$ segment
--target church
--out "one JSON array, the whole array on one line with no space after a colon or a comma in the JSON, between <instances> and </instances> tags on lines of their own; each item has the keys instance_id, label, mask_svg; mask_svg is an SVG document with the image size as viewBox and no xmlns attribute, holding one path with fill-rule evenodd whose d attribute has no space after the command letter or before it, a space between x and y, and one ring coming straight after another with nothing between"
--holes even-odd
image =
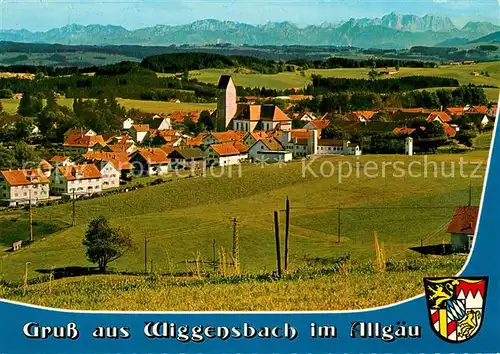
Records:
<instances>
[{"instance_id":1,"label":"church","mask_svg":"<svg viewBox=\"0 0 500 354\"><path fill-rule=\"evenodd\" d=\"M215 120L215 129L218 131L235 130L251 132L255 130L267 131L270 130L278 130L289 131L292 127L292 120L278 107L274 105L257 105L245 103L237 103L236 87L230 75L222 75L219 80L217 92L217 109L214 114Z\"/></svg>"}]
</instances>

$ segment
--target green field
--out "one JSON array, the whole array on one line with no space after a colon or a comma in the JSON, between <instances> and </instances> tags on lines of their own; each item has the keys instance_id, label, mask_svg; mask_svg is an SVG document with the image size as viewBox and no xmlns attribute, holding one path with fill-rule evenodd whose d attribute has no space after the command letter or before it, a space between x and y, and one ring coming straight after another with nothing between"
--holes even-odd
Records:
<instances>
[{"instance_id":1,"label":"green field","mask_svg":"<svg viewBox=\"0 0 500 354\"><path fill-rule=\"evenodd\" d=\"M234 69L206 69L190 72L190 77L198 79L200 81L216 84L221 74L231 74L237 86L252 87L265 87L277 89L283 89L295 87L306 87L310 82L311 74L316 74L328 77L351 78L368 78L369 68L341 68L339 69L314 69L306 70L306 77L302 76L299 72L286 72L272 75L258 74L246 74L234 73ZM401 68L399 73L390 77L398 77L415 75L432 76L439 76L453 78L458 80L460 84L492 85L498 86L500 79L500 61L494 62L487 62L469 65L443 65L437 68ZM472 71L485 71L489 73L490 77L482 76L476 77L472 75ZM496 99L498 99L498 90L497 95Z\"/></svg>"},{"instance_id":2,"label":"green field","mask_svg":"<svg viewBox=\"0 0 500 354\"><path fill-rule=\"evenodd\" d=\"M118 103L128 109L135 108L148 113L163 113L167 114L176 111L191 111L212 110L216 108L216 104L206 103L178 103L159 101L131 100L133 99L118 99ZM16 99L0 99L2 103L4 111L11 114L16 113L20 101ZM65 106L72 107L73 103L73 99L61 98L63 99L58 99L58 103Z\"/></svg>"},{"instance_id":3,"label":"green field","mask_svg":"<svg viewBox=\"0 0 500 354\"><path fill-rule=\"evenodd\" d=\"M144 268L143 247L146 236L148 251L148 262L153 259L155 271L161 273L193 272L192 265L185 261L194 261L199 253L201 261L212 261L214 239L219 251L222 246L227 254L231 252L232 228L229 217L237 217L239 221L240 257L242 274L267 274L276 268L272 211L283 209L287 195L291 202L291 221L290 270L299 272L319 267L326 267L340 257L350 253L352 261L358 264L370 263L374 257L373 232L377 232L385 250L387 258L394 261L408 261L420 259L420 254L408 248L421 245L441 245L450 241L445 228L453 214L454 206L467 204L471 182L473 204L478 205L482 189L483 178L460 178L459 173L459 158L483 163L479 175L484 175L487 152L483 150L463 155L435 155L428 158L438 164L435 178L432 164L427 176L398 178L392 175L393 169L386 165L386 178L371 176L356 178L354 173L340 182L337 176L327 177L302 176L302 162L298 161L282 166L268 166L244 165L239 178L234 167L232 176L215 177L211 175L181 179L127 193L76 202L77 227L68 227L71 220L71 203L34 209L34 221L56 224L60 230L50 235L35 235L37 240L28 248L15 253L4 252L0 278L16 282L22 280L25 262L31 262L29 278L36 278L53 268L92 266L86 261L82 241L88 220L103 214L115 225L125 226L131 230L135 249L110 265L113 272L141 273ZM407 163L413 160L424 161L419 157L373 155L360 157L331 157L315 161L311 169L318 174L323 163L357 162L362 166L370 161L380 164L400 160ZM402 276L409 289L417 289L425 268L421 272ZM362 303L379 304L386 302L381 298L368 301L369 293L360 293ZM275 296L276 302L268 304L267 309L284 308L282 296ZM441 163L446 163L445 172L456 171L454 177L446 178L440 177ZM337 242L339 203L341 207L341 243ZM280 286L263 285L254 291L272 292ZM444 269L431 267L428 273L437 274ZM12 239L0 239L7 249ZM281 231L283 232L284 213L280 212ZM476 166L466 165L465 171L471 172ZM413 173L422 173L421 167L411 169ZM202 269L210 270L211 266L202 263ZM455 264L453 272L459 271L460 265ZM318 309L332 305L317 304ZM15 292L5 296L16 297ZM64 288L64 280L58 283ZM211 292L209 285L204 291Z\"/></svg>"}]
</instances>

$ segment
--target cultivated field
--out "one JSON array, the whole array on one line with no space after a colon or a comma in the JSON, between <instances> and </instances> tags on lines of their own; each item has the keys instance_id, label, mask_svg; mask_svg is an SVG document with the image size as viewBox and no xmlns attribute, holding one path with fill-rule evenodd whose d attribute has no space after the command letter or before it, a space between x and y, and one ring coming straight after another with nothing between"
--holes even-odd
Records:
<instances>
[{"instance_id":1,"label":"cultivated field","mask_svg":"<svg viewBox=\"0 0 500 354\"><path fill-rule=\"evenodd\" d=\"M207 69L190 72L191 77L204 82L217 83L221 74L231 74L236 83L240 86L251 87L264 87L279 89L283 89L295 87L304 87L308 85L312 74L316 74L328 77L351 78L368 78L369 68L342 68L338 69L311 69L305 71L305 76L302 76L300 72L286 72L273 75L257 74L244 74L234 73L235 69ZM453 78L458 80L460 84L492 85L498 86L500 79L500 61L494 62L487 62L469 65L444 65L437 68L401 68L399 73L390 77L398 77L415 75L432 76L439 76ZM488 72L490 76L475 76L471 74L473 71L484 72ZM498 91L495 99L498 99Z\"/></svg>"},{"instance_id":2,"label":"cultivated field","mask_svg":"<svg viewBox=\"0 0 500 354\"><path fill-rule=\"evenodd\" d=\"M188 279L168 277L169 281L182 286L171 288L161 284L155 294L156 306L139 301L134 305L131 300L147 296L155 288L144 284L144 277L112 278L91 276L74 280L65 279L54 282L54 295L50 297L35 295L45 291L47 284L30 287L29 295L23 297L18 288L2 290L7 297L54 306L85 308L147 308L151 306L196 309L294 309L296 299L282 293L284 288L303 295L303 300L297 302L297 308L322 309L339 309L378 305L419 294L422 275L455 274L465 259L434 256L424 257L409 248L422 245L442 245L449 242L446 226L456 205L467 205L471 183L473 204L478 205L482 189L483 178L460 178L458 161L462 158L467 161L484 163L477 174L484 175L487 151L478 151L462 155L435 155L428 158L438 164L437 171L430 165L427 176L401 178L394 176L392 167L386 166L385 178L373 176L345 177L340 183L337 175L330 177L315 177L311 174L302 175L303 166L301 160L282 166L267 166L245 165L237 178L235 166L232 175L180 179L128 193L76 202L77 226L71 228L71 203L34 209L35 224L53 225L51 234L35 231L36 241L29 247L15 253L2 252L1 278L10 282L18 282L23 278L25 262L31 262L28 278L37 278L57 268L92 266L86 261L82 240L88 220L103 214L115 225L130 228L135 248L111 265L111 270L118 273L139 274L144 270L144 238L147 238L148 264L153 259L155 272L159 274L201 274L212 269L213 241L216 241L216 258L221 259L223 252L229 259L232 241L232 226L229 217L237 217L239 221L240 259L243 278L222 278L221 282L235 283L231 285L212 284L202 276ZM269 274L276 267L273 222L273 210L284 210L286 196L291 200L291 219L290 272L299 274L288 281L263 282L257 278L259 274ZM370 160L382 166L382 162L409 161L423 161L423 157L369 155L360 157L331 157L315 161L311 166L313 173L319 173L323 163L349 162L363 166ZM388 269L387 276L378 275L369 282L374 257L373 236L374 230L383 244L387 259L404 275ZM255 297L269 297L260 305L251 300L231 305L210 302L214 297L225 296L228 300L223 303L235 303L238 295L250 288ZM189 298L195 296L181 284L202 288L199 304L191 301L186 306L164 296L166 292ZM339 272L331 272L338 260L350 255L347 271L342 264L342 271L358 275L341 278L349 284L345 291L338 284ZM384 292L369 292L390 283L395 278L405 291L386 297ZM19 226L13 235L3 232L0 240L6 249L14 238L23 238ZM88 297L89 288L103 288L94 294L108 298L103 302L87 307L96 298ZM116 286L130 289L119 296L108 297ZM316 288L315 294L324 300L310 301L311 295L303 289ZM441 163L445 163L446 175L455 170L455 176L443 179ZM338 207L340 203L341 234L338 244ZM14 222L14 214L4 213L5 223ZM420 166L411 169L414 175L424 173ZM465 164L465 173L470 173L477 167ZM280 211L281 233L284 229L284 213ZM67 290L73 285L78 291L69 295ZM345 296L345 302L335 302L334 298Z\"/></svg>"},{"instance_id":3,"label":"cultivated field","mask_svg":"<svg viewBox=\"0 0 500 354\"><path fill-rule=\"evenodd\" d=\"M159 101L131 100L133 99L118 99L119 104L128 109L135 108L147 113L163 113L167 114L176 111L192 111L211 110L215 109L216 105L215 103L178 103ZM3 105L4 111L12 114L16 113L20 101L16 99L0 99ZM62 99L58 99L58 104L72 107L73 103L73 99L68 99L64 98Z\"/></svg>"}]
</instances>

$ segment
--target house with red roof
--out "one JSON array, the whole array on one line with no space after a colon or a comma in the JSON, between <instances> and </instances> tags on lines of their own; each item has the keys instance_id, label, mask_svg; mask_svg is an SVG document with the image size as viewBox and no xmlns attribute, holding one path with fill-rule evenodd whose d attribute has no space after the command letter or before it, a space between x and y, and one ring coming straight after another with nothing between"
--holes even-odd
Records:
<instances>
[{"instance_id":1,"label":"house with red roof","mask_svg":"<svg viewBox=\"0 0 500 354\"><path fill-rule=\"evenodd\" d=\"M57 166L52 173L50 179L50 190L52 194L71 198L91 195L102 191L102 175L96 165L92 164L81 164L83 165L61 166Z\"/></svg>"},{"instance_id":2,"label":"house with red roof","mask_svg":"<svg viewBox=\"0 0 500 354\"><path fill-rule=\"evenodd\" d=\"M244 143L237 141L233 142L229 142L218 144L213 144L208 147L204 152L207 166L227 166L236 164L240 164L242 160L246 160L248 157L248 147Z\"/></svg>"},{"instance_id":3,"label":"house with red roof","mask_svg":"<svg viewBox=\"0 0 500 354\"><path fill-rule=\"evenodd\" d=\"M475 206L459 206L455 208L453 216L448 225L447 231L451 236L451 248L453 252L466 252L470 251L476 231L476 229L479 211L479 207Z\"/></svg>"},{"instance_id":4,"label":"house with red roof","mask_svg":"<svg viewBox=\"0 0 500 354\"><path fill-rule=\"evenodd\" d=\"M0 202L9 206L12 206L28 204L29 202L34 203L39 200L44 200L49 198L49 180L41 169L20 169L16 170L4 170L0 171Z\"/></svg>"},{"instance_id":5,"label":"house with red roof","mask_svg":"<svg viewBox=\"0 0 500 354\"><path fill-rule=\"evenodd\" d=\"M448 123L452 121L452 119L446 112L442 111L433 111L432 113L431 111L426 119L427 122L438 122L442 124L444 123Z\"/></svg>"},{"instance_id":6,"label":"house with red roof","mask_svg":"<svg viewBox=\"0 0 500 354\"><path fill-rule=\"evenodd\" d=\"M60 165L61 166L69 166L73 164L73 163L72 159L68 156L62 155L56 155L49 159L49 163L50 163L55 167Z\"/></svg>"},{"instance_id":7,"label":"house with red roof","mask_svg":"<svg viewBox=\"0 0 500 354\"><path fill-rule=\"evenodd\" d=\"M133 170L135 174L140 175L162 175L168 173L169 168L170 160L167 153L164 149L160 148L140 148L135 151L131 154L129 158L129 162L133 165Z\"/></svg>"},{"instance_id":8,"label":"house with red roof","mask_svg":"<svg viewBox=\"0 0 500 354\"><path fill-rule=\"evenodd\" d=\"M80 133L74 133L68 135L63 145L64 150L70 152L81 153L85 153L89 151L96 150L100 150L106 146L106 143L101 135L88 135Z\"/></svg>"}]
</instances>

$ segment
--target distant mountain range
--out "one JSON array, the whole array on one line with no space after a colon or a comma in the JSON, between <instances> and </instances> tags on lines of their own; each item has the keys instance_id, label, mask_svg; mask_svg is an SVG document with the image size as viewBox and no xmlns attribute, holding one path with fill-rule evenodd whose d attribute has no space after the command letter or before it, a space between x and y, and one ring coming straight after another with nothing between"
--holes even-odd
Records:
<instances>
[{"instance_id":1,"label":"distant mountain range","mask_svg":"<svg viewBox=\"0 0 500 354\"><path fill-rule=\"evenodd\" d=\"M224 43L231 43L237 45L318 45L351 46L364 48L399 49L420 45L431 46L441 43L464 43L500 30L500 26L485 22L470 22L458 29L449 18L431 15L421 17L414 15L401 15L394 12L380 18L370 19L366 18L354 19L338 23L325 23L303 27L299 27L289 22L271 22L257 26L229 21L221 21L208 19L194 22L190 24L173 26L161 25L133 30L128 30L120 26L102 25L91 25L85 26L73 24L43 32L33 32L26 30L0 30L0 41L27 42L93 45L179 45L183 44L198 45Z\"/></svg>"}]
</instances>

